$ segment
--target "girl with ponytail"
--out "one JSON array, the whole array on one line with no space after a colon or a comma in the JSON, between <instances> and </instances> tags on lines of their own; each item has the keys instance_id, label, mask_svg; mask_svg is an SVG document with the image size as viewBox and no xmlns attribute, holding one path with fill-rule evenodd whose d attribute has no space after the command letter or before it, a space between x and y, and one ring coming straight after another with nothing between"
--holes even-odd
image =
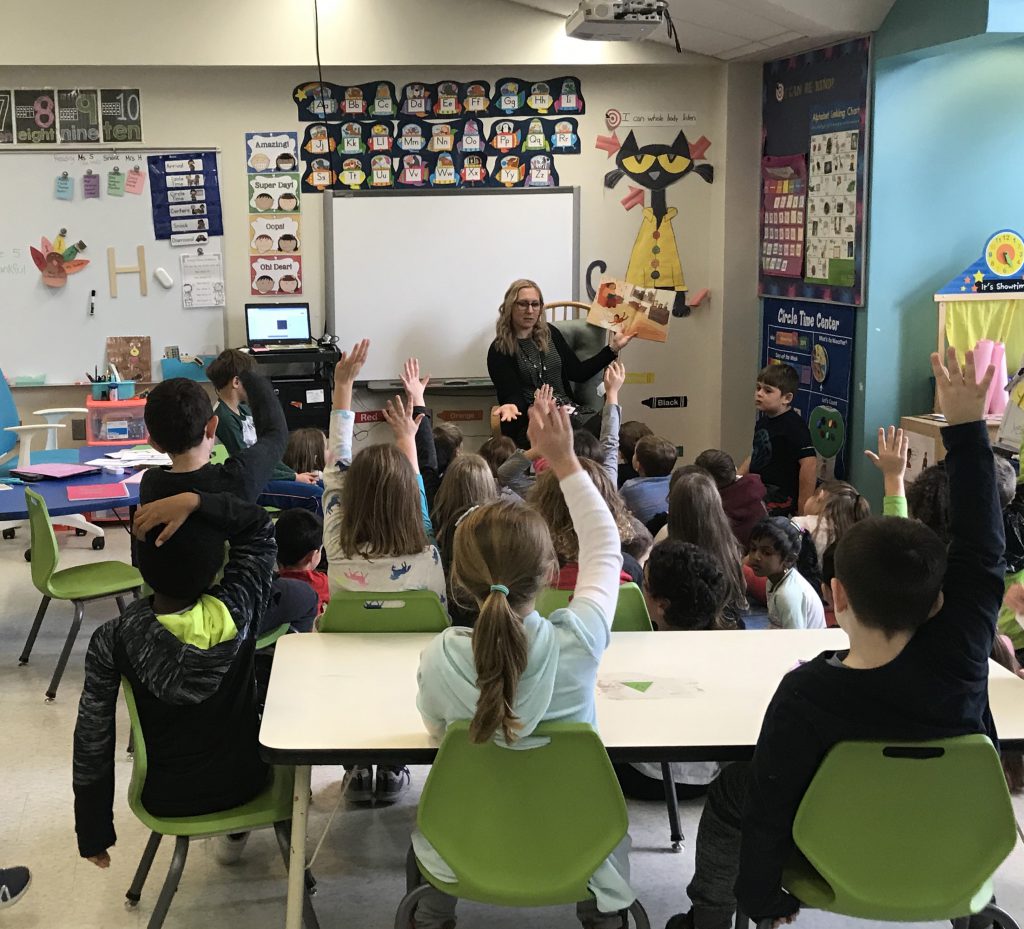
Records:
<instances>
[{"instance_id":1,"label":"girl with ponytail","mask_svg":"<svg viewBox=\"0 0 1024 929\"><path fill-rule=\"evenodd\" d=\"M609 642L622 562L618 528L606 504L574 454L572 425L567 411L541 399L529 409L529 438L558 480L579 540L579 578L572 604L544 618L533 608L537 593L557 575L558 563L546 523L539 514L522 503L501 501L470 509L454 530L451 576L452 596L475 617L472 628L450 627L431 641L421 655L417 704L429 733L440 742L449 723L470 718L470 738L478 744L492 739L507 748L528 750L537 746L530 738L535 728L544 721L596 722L594 698L598 665ZM606 929L622 927L620 912L636 899L628 883L628 836L595 874L589 885L595 897L578 905L578 917L587 926ZM415 929L437 929L454 924L456 898L435 889L421 899L415 915ZM419 862L441 881L455 880L450 868L420 833L414 832L413 843Z\"/></svg>"}]
</instances>

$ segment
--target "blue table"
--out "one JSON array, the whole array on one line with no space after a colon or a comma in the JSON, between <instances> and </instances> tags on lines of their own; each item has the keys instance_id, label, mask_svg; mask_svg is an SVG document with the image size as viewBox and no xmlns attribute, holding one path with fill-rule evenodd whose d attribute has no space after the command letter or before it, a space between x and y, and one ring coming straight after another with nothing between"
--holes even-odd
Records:
<instances>
[{"instance_id":1,"label":"blue table","mask_svg":"<svg viewBox=\"0 0 1024 929\"><path fill-rule=\"evenodd\" d=\"M132 471L127 471L123 476L103 473L64 480L44 480L23 485L13 484L10 491L0 491L0 521L27 521L28 515L24 487L29 486L44 498L51 517L115 509L136 507L139 502L139 484L127 485L128 495L124 497L69 501L66 487L94 484L108 484L123 481ZM85 446L79 449L79 461L85 462L102 456L108 452L133 446Z\"/></svg>"}]
</instances>

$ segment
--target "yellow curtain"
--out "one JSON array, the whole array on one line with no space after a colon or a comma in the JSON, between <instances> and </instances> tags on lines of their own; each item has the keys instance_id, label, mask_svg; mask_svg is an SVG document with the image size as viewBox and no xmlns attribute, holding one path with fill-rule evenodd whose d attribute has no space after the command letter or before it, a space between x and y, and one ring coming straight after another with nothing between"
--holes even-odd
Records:
<instances>
[{"instance_id":1,"label":"yellow curtain","mask_svg":"<svg viewBox=\"0 0 1024 929\"><path fill-rule=\"evenodd\" d=\"M974 346L981 338L1005 343L1008 372L1012 375L1017 369L1024 354L1024 301L994 299L985 301L945 301L946 313L945 332L947 343L955 347L962 358L963 353Z\"/></svg>"}]
</instances>

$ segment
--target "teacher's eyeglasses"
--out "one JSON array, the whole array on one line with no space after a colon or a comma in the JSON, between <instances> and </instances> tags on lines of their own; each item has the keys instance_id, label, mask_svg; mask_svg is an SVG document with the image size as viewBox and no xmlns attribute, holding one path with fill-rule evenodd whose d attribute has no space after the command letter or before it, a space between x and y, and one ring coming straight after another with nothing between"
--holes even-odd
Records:
<instances>
[{"instance_id":1,"label":"teacher's eyeglasses","mask_svg":"<svg viewBox=\"0 0 1024 929\"><path fill-rule=\"evenodd\" d=\"M540 309L543 304L539 301L515 300L515 305L519 310L534 309Z\"/></svg>"}]
</instances>

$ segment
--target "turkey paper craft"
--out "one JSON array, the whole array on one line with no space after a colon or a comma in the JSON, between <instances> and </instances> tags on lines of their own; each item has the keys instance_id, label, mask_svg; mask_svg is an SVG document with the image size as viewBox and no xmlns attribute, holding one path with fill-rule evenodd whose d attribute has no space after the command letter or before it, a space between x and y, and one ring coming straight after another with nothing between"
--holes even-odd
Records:
<instances>
[{"instance_id":1,"label":"turkey paper craft","mask_svg":"<svg viewBox=\"0 0 1024 929\"><path fill-rule=\"evenodd\" d=\"M68 275L78 272L89 264L89 260L77 258L75 256L87 246L82 242L67 246L65 242L66 230L62 229L52 244L45 236L40 239L41 250L30 246L30 250L34 263L41 272L44 285L54 288L66 286Z\"/></svg>"}]
</instances>

